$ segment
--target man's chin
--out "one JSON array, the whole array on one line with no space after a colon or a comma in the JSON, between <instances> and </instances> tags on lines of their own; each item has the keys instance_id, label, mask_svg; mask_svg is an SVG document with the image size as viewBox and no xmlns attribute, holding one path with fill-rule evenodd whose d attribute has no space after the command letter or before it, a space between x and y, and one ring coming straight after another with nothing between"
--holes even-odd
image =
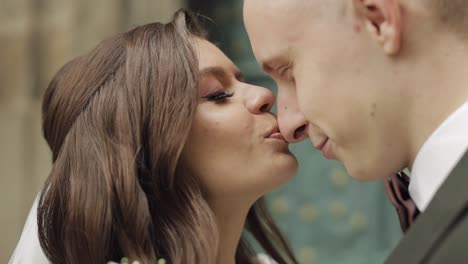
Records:
<instances>
[{"instance_id":1,"label":"man's chin","mask_svg":"<svg viewBox=\"0 0 468 264\"><path fill-rule=\"evenodd\" d=\"M368 182L382 181L386 177L379 175L382 173L373 172L373 170L369 168L365 168L356 166L346 166L345 164L345 168L348 174L354 179L358 181L363 183Z\"/></svg>"}]
</instances>

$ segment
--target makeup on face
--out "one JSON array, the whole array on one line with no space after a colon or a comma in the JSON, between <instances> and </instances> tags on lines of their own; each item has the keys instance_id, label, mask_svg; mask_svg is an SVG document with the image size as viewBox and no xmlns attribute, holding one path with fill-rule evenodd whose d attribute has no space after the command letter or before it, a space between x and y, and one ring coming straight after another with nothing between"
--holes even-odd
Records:
<instances>
[{"instance_id":1,"label":"makeup on face","mask_svg":"<svg viewBox=\"0 0 468 264\"><path fill-rule=\"evenodd\" d=\"M199 86L201 97L210 101L219 101L232 97L235 93L226 91L233 86L235 81L243 82L244 78L241 72L237 69L227 70L222 67L215 66L202 69L200 72L200 82Z\"/></svg>"}]
</instances>

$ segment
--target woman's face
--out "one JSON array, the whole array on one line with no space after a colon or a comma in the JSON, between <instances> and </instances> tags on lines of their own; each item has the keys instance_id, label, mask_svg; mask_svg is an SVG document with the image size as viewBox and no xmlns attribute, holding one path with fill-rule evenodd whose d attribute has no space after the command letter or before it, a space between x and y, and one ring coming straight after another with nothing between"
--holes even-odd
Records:
<instances>
[{"instance_id":1,"label":"woman's face","mask_svg":"<svg viewBox=\"0 0 468 264\"><path fill-rule=\"evenodd\" d=\"M270 111L275 99L273 93L265 88L244 83L240 71L218 48L206 40L196 39L196 46L198 53L200 75L199 92L199 101L190 134L183 152L184 160L190 171L199 180L208 199L214 200L238 198L256 199L262 195L282 185L294 175L297 169L297 161L288 148L288 143L284 140L279 132L276 118Z\"/></svg>"}]
</instances>

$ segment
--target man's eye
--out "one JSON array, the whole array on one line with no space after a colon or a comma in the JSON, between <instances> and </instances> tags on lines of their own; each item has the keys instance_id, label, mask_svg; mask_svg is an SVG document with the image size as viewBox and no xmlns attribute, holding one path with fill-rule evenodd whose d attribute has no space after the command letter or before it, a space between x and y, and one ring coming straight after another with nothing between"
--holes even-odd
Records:
<instances>
[{"instance_id":1,"label":"man's eye","mask_svg":"<svg viewBox=\"0 0 468 264\"><path fill-rule=\"evenodd\" d=\"M212 93L205 96L203 98L207 99L209 101L220 102L225 100L228 98L232 97L235 94L233 93L227 93L223 91L219 91Z\"/></svg>"},{"instance_id":2,"label":"man's eye","mask_svg":"<svg viewBox=\"0 0 468 264\"><path fill-rule=\"evenodd\" d=\"M288 70L288 71L285 76L285 78L287 81L295 83L295 78L293 74L292 70Z\"/></svg>"},{"instance_id":3,"label":"man's eye","mask_svg":"<svg viewBox=\"0 0 468 264\"><path fill-rule=\"evenodd\" d=\"M282 77L282 78L288 81L291 81L293 78L292 74L292 70L291 69L287 69L283 72Z\"/></svg>"},{"instance_id":4,"label":"man's eye","mask_svg":"<svg viewBox=\"0 0 468 264\"><path fill-rule=\"evenodd\" d=\"M278 72L280 77L284 80L289 81L293 81L294 77L293 78L292 68L290 64L289 64L282 67L280 68Z\"/></svg>"}]
</instances>

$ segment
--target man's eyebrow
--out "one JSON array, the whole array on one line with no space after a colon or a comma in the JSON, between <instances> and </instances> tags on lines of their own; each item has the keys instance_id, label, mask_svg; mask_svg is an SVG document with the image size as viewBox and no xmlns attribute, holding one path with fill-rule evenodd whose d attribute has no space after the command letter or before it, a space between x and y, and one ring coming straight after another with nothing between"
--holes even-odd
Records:
<instances>
[{"instance_id":1,"label":"man's eyebrow","mask_svg":"<svg viewBox=\"0 0 468 264\"><path fill-rule=\"evenodd\" d=\"M217 66L213 66L211 67L204 68L199 72L200 76L207 75L213 75L218 78L225 79L223 78L228 78L228 72L222 67ZM243 74L242 73L239 69L236 68L234 71L234 77L239 80L243 80L244 78Z\"/></svg>"}]
</instances>

